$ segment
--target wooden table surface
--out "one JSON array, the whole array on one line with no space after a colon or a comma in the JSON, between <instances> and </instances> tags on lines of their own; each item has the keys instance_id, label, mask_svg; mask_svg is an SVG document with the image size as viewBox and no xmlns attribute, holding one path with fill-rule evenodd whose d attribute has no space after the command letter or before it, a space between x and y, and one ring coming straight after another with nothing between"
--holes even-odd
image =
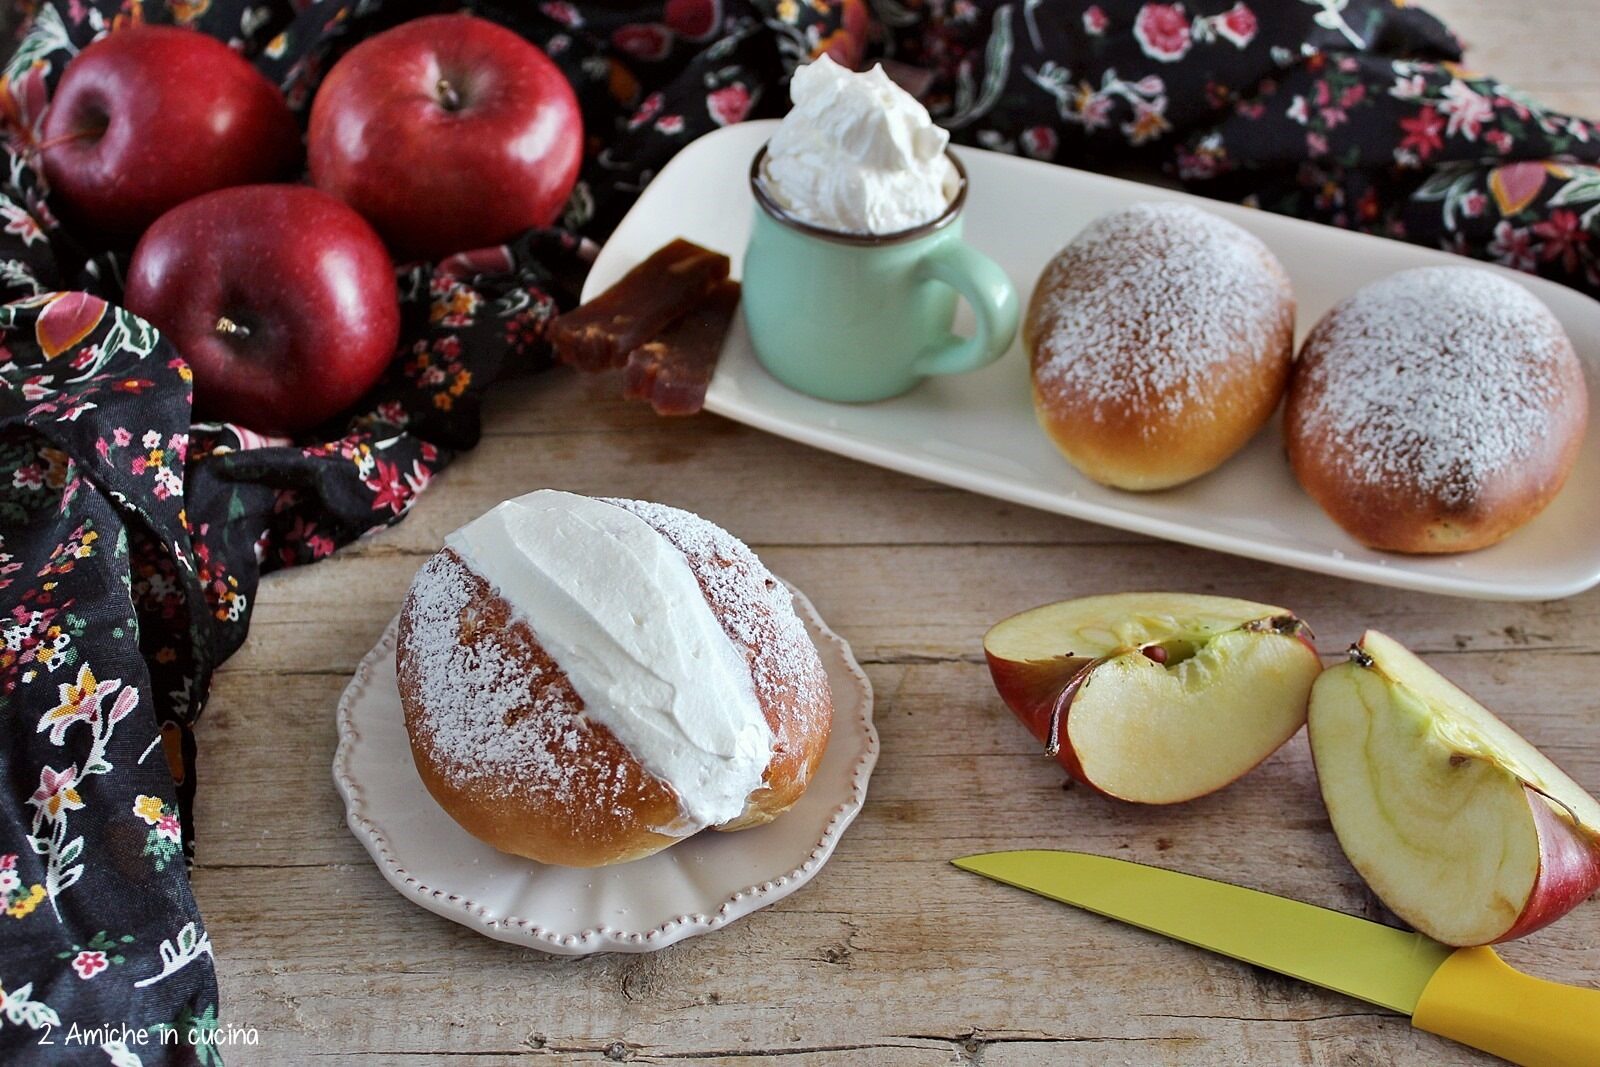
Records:
<instances>
[{"instance_id":1,"label":"wooden table surface","mask_svg":"<svg viewBox=\"0 0 1600 1067\"><path fill-rule=\"evenodd\" d=\"M1317 793L1304 736L1223 793L1167 809L1124 806L1072 787L996 700L981 660L980 636L994 619L1046 600L1109 591L1179 588L1251 598L1299 610L1334 653L1372 624L1405 641L1504 716L1591 789L1600 791L1600 592L1549 604L1480 603L1383 589L1181 547L993 501L806 449L710 416L671 422L612 399L617 385L556 373L497 391L481 446L446 472L405 522L318 565L264 581L249 642L219 675L202 727L196 893L215 947L227 1024L258 1028L260 1045L229 1052L231 1064L471 1062L496 1065L539 1056L591 1061L850 1064L1450 1064L1489 1059L1413 1030L1402 1017L980 880L947 866L950 856L999 847L1070 847L1169 866L1376 916L1379 907L1340 853ZM865 810L825 869L801 892L719 932L649 955L562 959L492 941L419 908L391 890L348 830L330 776L336 702L354 667L396 611L411 575L449 530L506 497L541 487L655 499L696 511L744 537L778 572L806 590L833 627L851 642L875 685L882 752ZM1591 53L1596 0L1523 0L1487 10L1466 0L1430 3L1472 43L1471 61L1568 109L1600 116L1600 69ZM1600 903L1594 902L1504 952L1515 963L1556 979L1600 985Z\"/></svg>"}]
</instances>

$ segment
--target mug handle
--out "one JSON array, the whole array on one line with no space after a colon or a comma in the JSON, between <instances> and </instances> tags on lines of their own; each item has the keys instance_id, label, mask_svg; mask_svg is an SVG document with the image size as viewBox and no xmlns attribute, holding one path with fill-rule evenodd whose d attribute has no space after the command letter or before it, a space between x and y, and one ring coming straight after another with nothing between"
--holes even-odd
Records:
<instances>
[{"instance_id":1,"label":"mug handle","mask_svg":"<svg viewBox=\"0 0 1600 1067\"><path fill-rule=\"evenodd\" d=\"M976 323L975 335L969 339L955 338L920 354L913 364L914 372L923 375L957 374L977 370L995 361L1007 351L1017 331L1020 311L1017 291L1002 269L992 260L961 241L947 241L931 252L917 265L916 272L921 279L940 282L954 288L972 307Z\"/></svg>"}]
</instances>

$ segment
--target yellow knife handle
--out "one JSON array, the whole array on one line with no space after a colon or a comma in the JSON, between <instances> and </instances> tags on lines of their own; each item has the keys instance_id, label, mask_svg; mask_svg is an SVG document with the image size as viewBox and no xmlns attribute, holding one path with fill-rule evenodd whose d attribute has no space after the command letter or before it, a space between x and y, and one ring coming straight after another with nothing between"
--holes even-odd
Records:
<instances>
[{"instance_id":1,"label":"yellow knife handle","mask_svg":"<svg viewBox=\"0 0 1600 1067\"><path fill-rule=\"evenodd\" d=\"M1412 1018L1415 1027L1491 1053L1523 1067L1593 1067L1600 1059L1600 989L1570 986L1535 978L1512 968L1487 947L1458 949L1438 968L1422 992Z\"/></svg>"}]
</instances>

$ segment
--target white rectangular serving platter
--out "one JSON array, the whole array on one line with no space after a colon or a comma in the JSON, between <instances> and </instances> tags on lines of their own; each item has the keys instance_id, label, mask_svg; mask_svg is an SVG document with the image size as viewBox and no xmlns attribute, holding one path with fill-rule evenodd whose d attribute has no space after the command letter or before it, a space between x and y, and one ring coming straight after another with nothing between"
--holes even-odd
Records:
<instances>
[{"instance_id":1,"label":"white rectangular serving platter","mask_svg":"<svg viewBox=\"0 0 1600 1067\"><path fill-rule=\"evenodd\" d=\"M1078 473L1054 448L1033 417L1027 359L1018 341L1000 361L975 374L929 379L904 397L869 405L842 405L809 398L778 384L757 362L741 319L731 331L706 398L706 410L805 444L966 490L1134 532L1311 571L1419 591L1492 599L1541 600L1571 596L1600 582L1600 432L1590 432L1566 489L1544 513L1498 546L1460 556L1414 557L1369 551L1342 532L1298 486L1290 473L1276 421L1219 469L1185 487L1138 495L1099 486ZM1282 261L1295 284L1298 340L1332 304L1371 280L1417 265L1469 262L1448 253L1337 229L1156 187L977 149L960 149L970 182L965 239L1002 264L1025 302L1043 265L1085 225L1105 212L1144 200L1187 200L1230 219L1260 237ZM692 142L652 182L602 250L585 284L584 300L598 294L662 245L679 235L731 256L737 278L755 206L747 184L748 163L777 123L763 120L729 127ZM1591 410L1600 411L1600 302L1546 280L1490 266L1525 286L1547 304L1564 324L1586 366Z\"/></svg>"}]
</instances>

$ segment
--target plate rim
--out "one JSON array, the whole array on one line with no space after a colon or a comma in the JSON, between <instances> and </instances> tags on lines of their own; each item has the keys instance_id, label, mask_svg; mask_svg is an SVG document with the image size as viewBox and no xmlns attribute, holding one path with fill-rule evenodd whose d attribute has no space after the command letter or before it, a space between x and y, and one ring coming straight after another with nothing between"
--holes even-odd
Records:
<instances>
[{"instance_id":1,"label":"plate rim","mask_svg":"<svg viewBox=\"0 0 1600 1067\"><path fill-rule=\"evenodd\" d=\"M791 895L819 872L865 805L869 781L881 753L881 743L874 720L875 696L872 684L847 641L828 625L809 598L789 581L779 578L792 594L794 605L821 657L832 656L859 691L859 708L854 725L862 738L861 750L850 770L850 793L833 807L820 839L811 845L800 865L773 877L731 891L714 910L679 914L645 930L626 930L607 924L563 932L519 916L489 917L488 908L466 895L431 885L396 860L382 826L365 809L360 782L350 773L350 761L362 737L354 721L355 707L372 683L375 665L394 657L400 612L389 621L376 645L363 657L340 696L336 717L337 744L332 765L333 780L345 806L347 824L391 887L428 910L495 939L561 955L579 956L608 951L637 953L655 951L689 937L712 931ZM429 804L436 803L419 784L420 799ZM836 735L837 723L830 732L830 745ZM626 863L608 869L625 869Z\"/></svg>"},{"instance_id":2,"label":"plate rim","mask_svg":"<svg viewBox=\"0 0 1600 1067\"><path fill-rule=\"evenodd\" d=\"M826 426L814 419L752 401L737 390L744 376L712 378L704 410L801 444L914 477L1042 511L1158 539L1339 579L1427 594L1495 601L1540 601L1570 598L1600 585L1600 554L1571 558L1569 573L1510 578L1423 570L1414 564L1414 557L1389 552L1370 560L1355 555L1365 550L1353 540L1347 550L1315 550L1264 542L1248 535L1187 524L1174 517L1148 515L1117 506L999 480L986 473L952 465L948 461ZM1600 299L1551 280L1434 248L1260 210L1174 188L963 145L960 153L988 157L997 165L1065 172L1080 180L1159 198L1190 202L1234 220L1264 217L1270 224L1341 241L1380 242L1387 248L1407 250L1425 259L1468 264L1509 277L1539 295L1553 289L1585 303L1600 317ZM591 268L607 265L608 255L634 215L656 214L651 191L667 192L662 177L704 152L721 151L720 141L755 140L778 125L778 119L754 120L715 130L691 142L668 162L601 248ZM1585 358L1591 407L1600 389L1600 366ZM582 292L586 300L598 288L603 271L591 269ZM1307 497L1302 504L1316 513L1316 504Z\"/></svg>"}]
</instances>

